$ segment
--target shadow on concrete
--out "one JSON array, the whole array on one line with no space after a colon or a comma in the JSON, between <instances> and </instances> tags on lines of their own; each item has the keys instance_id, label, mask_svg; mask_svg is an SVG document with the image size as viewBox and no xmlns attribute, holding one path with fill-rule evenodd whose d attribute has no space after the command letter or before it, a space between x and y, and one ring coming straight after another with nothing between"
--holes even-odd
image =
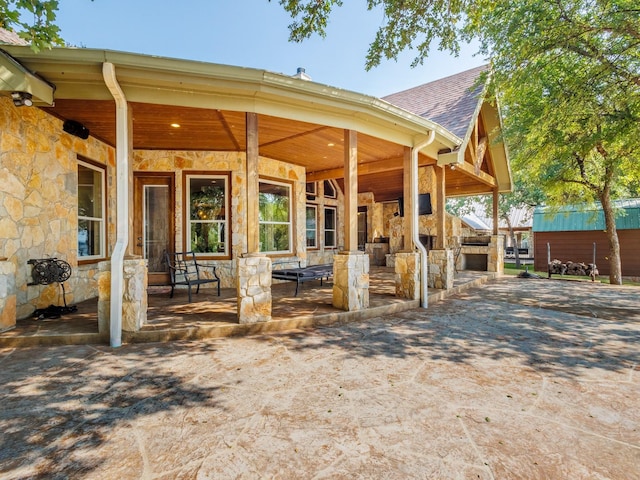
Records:
<instances>
[{"instance_id":1,"label":"shadow on concrete","mask_svg":"<svg viewBox=\"0 0 640 480\"><path fill-rule=\"evenodd\" d=\"M177 346L173 344L155 344L136 348L134 353L127 345L115 351L106 347L78 346L60 347L41 350L35 358L29 358L30 349L17 349L0 357L0 395L2 402L0 417L3 432L0 438L0 472L12 472L12 479L44 479L81 478L98 467L106 459L74 454L75 450L88 452L106 442L105 433L117 425L126 425L137 417L157 414L170 415L174 409L192 406L216 406L216 388L203 388L190 378L173 375L170 363ZM195 362L198 357L207 358L215 347L206 343L189 346ZM132 432L128 449L136 449L135 436ZM87 369L86 362L91 363L92 369ZM34 477L33 469L40 472ZM117 459L118 451L112 452ZM20 474L23 469L30 473ZM123 470L123 479L128 474Z\"/></svg>"},{"instance_id":2,"label":"shadow on concrete","mask_svg":"<svg viewBox=\"0 0 640 480\"><path fill-rule=\"evenodd\" d=\"M445 301L429 305L428 309L408 310L387 319L381 318L335 328L320 329L317 337L310 339L305 333L283 334L288 340L288 348L307 349L332 347L349 357L370 357L381 356L401 358L419 355L427 360L444 360L472 365L479 356L498 360L513 357L541 372L551 372L566 377L577 375L584 369L627 370L640 362L640 311L640 289L631 287L614 287L584 282L521 279L512 277L503 278L454 296Z\"/></svg>"}]
</instances>

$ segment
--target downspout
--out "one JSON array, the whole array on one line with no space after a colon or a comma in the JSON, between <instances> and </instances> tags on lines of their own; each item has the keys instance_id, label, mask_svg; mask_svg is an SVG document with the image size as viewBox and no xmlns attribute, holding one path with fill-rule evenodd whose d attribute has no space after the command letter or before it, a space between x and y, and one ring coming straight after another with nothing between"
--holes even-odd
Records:
<instances>
[{"instance_id":1,"label":"downspout","mask_svg":"<svg viewBox=\"0 0 640 480\"><path fill-rule=\"evenodd\" d=\"M418 218L419 208L418 157L419 151L432 143L435 138L435 130L431 130L428 138L422 142L413 147L411 153L411 164L410 187L412 202L411 222L412 224L413 243L417 247L421 254L421 273L420 277L421 283L421 308L427 308L428 304L428 295L427 291L428 279L428 252L425 246L420 242L419 233L419 223ZM438 207L443 209L443 206Z\"/></svg>"},{"instance_id":2,"label":"downspout","mask_svg":"<svg viewBox=\"0 0 640 480\"><path fill-rule=\"evenodd\" d=\"M110 309L110 343L112 347L120 347L122 338L122 314L124 279L124 257L128 246L129 228L129 198L128 194L129 150L128 109L126 98L116 78L115 67L112 63L106 61L103 65L103 77L106 85L114 98L116 105L116 200L116 242L111 257L111 286Z\"/></svg>"}]
</instances>

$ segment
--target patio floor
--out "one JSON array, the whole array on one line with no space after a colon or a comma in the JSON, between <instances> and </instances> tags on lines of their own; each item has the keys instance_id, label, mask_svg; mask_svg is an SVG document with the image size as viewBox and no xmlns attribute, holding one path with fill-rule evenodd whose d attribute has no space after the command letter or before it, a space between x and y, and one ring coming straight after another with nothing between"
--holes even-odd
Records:
<instances>
[{"instance_id":1,"label":"patio floor","mask_svg":"<svg viewBox=\"0 0 640 480\"><path fill-rule=\"evenodd\" d=\"M123 333L123 343L131 343L223 337L306 328L388 315L419 306L419 302L395 297L395 274L392 268L372 266L370 270L370 309L357 312L346 312L332 307L332 283L309 282L301 285L298 295L294 297L295 283L286 281L272 286L272 321L255 324L240 325L237 320L237 302L235 289L222 289L220 298L216 295L214 288L201 289L199 294L193 294L193 303L188 303L186 289L175 290L174 298L169 298L169 287L149 287L147 322L137 333ZM18 320L15 328L0 334L0 347L66 344L109 344L108 335L98 334L97 309L97 299L91 299L77 304L77 312L54 319L39 320L34 318ZM436 301L443 297L484 281L493 276L487 272L462 271L457 273L452 292L429 289L429 302Z\"/></svg>"},{"instance_id":2,"label":"patio floor","mask_svg":"<svg viewBox=\"0 0 640 480\"><path fill-rule=\"evenodd\" d=\"M534 280L505 276L431 304L428 309L416 309L339 326L231 338L110 346L83 345L0 349L0 476L3 480L50 479L160 479L321 479L342 480L375 479L583 480L590 479L628 480L640 478L640 288L555 279Z\"/></svg>"}]
</instances>

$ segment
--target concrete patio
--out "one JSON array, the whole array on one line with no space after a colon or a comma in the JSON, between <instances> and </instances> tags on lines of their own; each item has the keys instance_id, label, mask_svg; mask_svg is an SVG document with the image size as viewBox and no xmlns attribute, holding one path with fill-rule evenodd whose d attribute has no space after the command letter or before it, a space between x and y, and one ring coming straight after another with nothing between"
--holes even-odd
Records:
<instances>
[{"instance_id":1,"label":"concrete patio","mask_svg":"<svg viewBox=\"0 0 640 480\"><path fill-rule=\"evenodd\" d=\"M348 324L241 337L126 345L118 349L87 345L0 349L0 428L0 476L4 479L58 478L91 479L261 478L570 479L640 479L640 289L560 280L532 280L504 277L431 304L428 310L414 309Z\"/></svg>"},{"instance_id":2,"label":"concrete patio","mask_svg":"<svg viewBox=\"0 0 640 480\"><path fill-rule=\"evenodd\" d=\"M272 286L273 304L271 322L239 325L237 319L237 298L235 289L223 289L219 298L213 288L202 288L199 294L193 294L193 303L188 303L186 289L177 289L173 298L169 298L170 287L150 287L148 298L148 320L139 333L123 332L123 343L132 343L213 338L280 331L346 322L388 315L419 306L419 302L395 297L395 274L392 268L372 266L370 270L370 309L364 311L346 312L332 307L332 283L315 281L302 284L298 295L294 296L295 282L280 282ZM72 344L109 344L109 337L98 333L97 308L97 298L77 304L78 310L57 319L41 320L35 318L19 319L15 328L0 334L0 347ZM434 301L460 290L486 281L494 276L487 272L462 271L456 274L453 291L429 290L430 301ZM64 305L61 298L57 305Z\"/></svg>"}]
</instances>

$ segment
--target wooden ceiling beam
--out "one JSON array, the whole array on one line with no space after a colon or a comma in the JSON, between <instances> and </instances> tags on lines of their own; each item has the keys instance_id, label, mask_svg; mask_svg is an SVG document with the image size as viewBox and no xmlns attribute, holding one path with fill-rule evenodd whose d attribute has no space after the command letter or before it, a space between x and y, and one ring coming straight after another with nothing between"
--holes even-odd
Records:
<instances>
[{"instance_id":1,"label":"wooden ceiling beam","mask_svg":"<svg viewBox=\"0 0 640 480\"><path fill-rule=\"evenodd\" d=\"M360 176L395 171L403 169L403 157L394 157L372 162L358 164L358 175ZM307 182L311 182L335 179L344 178L344 168L337 168L307 173ZM422 156L420 157L419 166L435 165L436 161L430 158Z\"/></svg>"},{"instance_id":2,"label":"wooden ceiling beam","mask_svg":"<svg viewBox=\"0 0 640 480\"><path fill-rule=\"evenodd\" d=\"M496 187L496 179L483 171L476 173L474 166L467 162L463 162L462 164L456 164L455 169L480 182L491 187Z\"/></svg>"}]
</instances>

